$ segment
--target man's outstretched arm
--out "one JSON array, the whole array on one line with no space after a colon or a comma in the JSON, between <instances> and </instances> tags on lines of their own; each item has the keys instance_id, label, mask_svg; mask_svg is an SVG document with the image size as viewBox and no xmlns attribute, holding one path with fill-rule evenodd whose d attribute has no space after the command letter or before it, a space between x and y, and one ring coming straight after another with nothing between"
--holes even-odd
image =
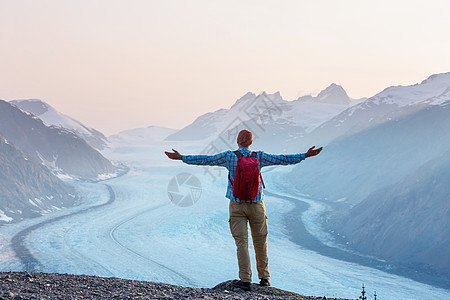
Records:
<instances>
[{"instance_id":1,"label":"man's outstretched arm","mask_svg":"<svg viewBox=\"0 0 450 300\"><path fill-rule=\"evenodd\" d=\"M323 149L323 147L318 148L316 149L314 145L305 153L282 155L268 154L263 152L261 158L261 167L275 165L286 165L295 164L299 163L306 158L318 155Z\"/></svg>"},{"instance_id":2,"label":"man's outstretched arm","mask_svg":"<svg viewBox=\"0 0 450 300\"><path fill-rule=\"evenodd\" d=\"M169 158L175 160L182 160L184 163L194 165L199 165L220 166L226 166L226 156L227 152L223 152L215 155L181 155L176 149L172 149L173 152L164 152Z\"/></svg>"}]
</instances>

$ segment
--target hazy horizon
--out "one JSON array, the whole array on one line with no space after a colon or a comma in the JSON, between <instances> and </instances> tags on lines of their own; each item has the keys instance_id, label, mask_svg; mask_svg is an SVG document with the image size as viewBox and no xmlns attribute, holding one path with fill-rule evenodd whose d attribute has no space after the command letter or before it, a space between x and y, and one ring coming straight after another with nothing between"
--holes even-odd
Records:
<instances>
[{"instance_id":1,"label":"hazy horizon","mask_svg":"<svg viewBox=\"0 0 450 300\"><path fill-rule=\"evenodd\" d=\"M0 37L5 44L0 49L1 86L0 100L39 98L58 110L108 135L124 130L155 125L181 129L200 115L221 108L228 108L240 97L248 92L280 92L284 99L293 100L303 95L316 94L332 83L341 84L351 98L370 97L389 86L417 84L431 75L450 71L450 41L445 38L446 29L450 28L450 20L447 16L450 6L449 1L404 1L368 3L354 0L341 2L327 1L314 2L298 1L229 1L225 3L209 1L58 1L54 0L32 1L0 1Z\"/></svg>"}]
</instances>

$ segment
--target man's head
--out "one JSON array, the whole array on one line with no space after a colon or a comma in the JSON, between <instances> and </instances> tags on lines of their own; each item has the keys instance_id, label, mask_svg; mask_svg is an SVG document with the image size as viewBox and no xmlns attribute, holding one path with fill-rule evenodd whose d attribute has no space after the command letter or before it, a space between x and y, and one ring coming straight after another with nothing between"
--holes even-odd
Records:
<instances>
[{"instance_id":1,"label":"man's head","mask_svg":"<svg viewBox=\"0 0 450 300\"><path fill-rule=\"evenodd\" d=\"M237 143L240 148L245 147L243 148L247 148L252 144L253 138L252 134L250 131L246 130L241 130L238 135L237 139Z\"/></svg>"}]
</instances>

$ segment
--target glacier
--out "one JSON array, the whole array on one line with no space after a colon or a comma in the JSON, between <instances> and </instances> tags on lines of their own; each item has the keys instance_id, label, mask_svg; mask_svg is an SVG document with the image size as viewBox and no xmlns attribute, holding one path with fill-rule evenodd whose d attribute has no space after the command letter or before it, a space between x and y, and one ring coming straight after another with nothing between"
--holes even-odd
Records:
<instances>
[{"instance_id":1,"label":"glacier","mask_svg":"<svg viewBox=\"0 0 450 300\"><path fill-rule=\"evenodd\" d=\"M227 179L226 169L208 169L217 176L211 177L204 167L189 166L166 158L163 151L174 148L185 154L195 154L205 146L198 142L160 141L134 147L128 143L109 148L104 153L108 158L126 163L130 171L122 176L96 183L70 182L84 197L81 205L17 223L0 226L0 271L24 271L24 266L14 253L12 242L14 236L37 224L24 238L24 245L39 263L36 267L36 271L95 275L152 281L196 287L211 287L222 281L236 278L238 273L235 244L228 227L228 200L224 197ZM450 298L450 291L417 282L413 280L354 263L327 257L292 241L284 221L293 211L294 205L282 197L274 196L270 193L298 197L290 192L285 181L279 182L282 177L290 171L292 167L276 167L263 171L268 193L264 198L269 222L269 266L273 286L307 295L354 298L359 296L363 282L370 294L376 291L379 299L423 299ZM188 207L175 206L169 199L167 192L169 180L181 172L189 173L197 177L202 185L202 194L198 202ZM309 198L310 208L300 216L307 229L322 242L333 246L333 240L322 234L315 217L326 208L319 202ZM110 186L115 193L113 201L106 185ZM254 253L250 242L250 252L254 263ZM257 273L253 265L254 282Z\"/></svg>"}]
</instances>

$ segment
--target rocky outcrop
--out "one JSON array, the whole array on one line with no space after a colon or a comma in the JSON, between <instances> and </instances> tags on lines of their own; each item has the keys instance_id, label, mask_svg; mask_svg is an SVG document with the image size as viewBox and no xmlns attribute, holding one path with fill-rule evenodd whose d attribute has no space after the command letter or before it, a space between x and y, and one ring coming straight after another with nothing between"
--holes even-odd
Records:
<instances>
[{"instance_id":1,"label":"rocky outcrop","mask_svg":"<svg viewBox=\"0 0 450 300\"><path fill-rule=\"evenodd\" d=\"M238 280L230 280L221 283L215 286L212 290L222 291L226 293L232 292L244 295L250 299L267 299L265 297L271 297L268 299L302 299L306 300L322 299L327 299L322 297L306 296L302 295L292 292L272 287L265 286L261 286L258 284L252 283L250 292L245 291L237 286Z\"/></svg>"},{"instance_id":2,"label":"rocky outcrop","mask_svg":"<svg viewBox=\"0 0 450 300\"><path fill-rule=\"evenodd\" d=\"M112 278L106 278L94 276L61 274L17 272L5 272L0 274L1 289L0 287L0 299L32 299L36 298L43 299L298 299L311 300L328 299L324 297L309 297L269 287L257 287L251 292L232 290L232 281L225 282L212 289L206 288L193 288L159 283Z\"/></svg>"}]
</instances>

